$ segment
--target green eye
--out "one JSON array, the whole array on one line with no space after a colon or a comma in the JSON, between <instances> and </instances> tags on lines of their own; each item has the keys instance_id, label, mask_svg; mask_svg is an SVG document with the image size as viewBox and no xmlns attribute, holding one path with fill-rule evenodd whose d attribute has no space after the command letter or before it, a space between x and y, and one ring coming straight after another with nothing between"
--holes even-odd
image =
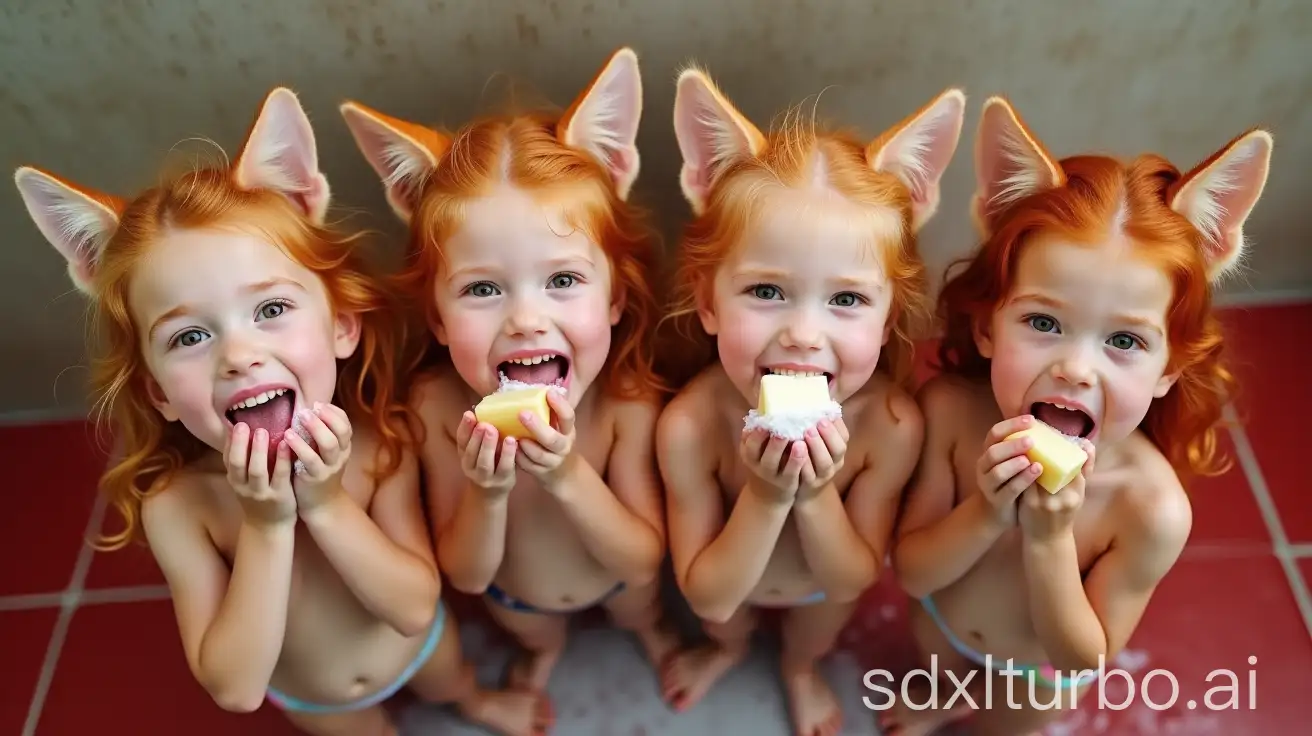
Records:
<instances>
[{"instance_id":1,"label":"green eye","mask_svg":"<svg viewBox=\"0 0 1312 736\"><path fill-rule=\"evenodd\" d=\"M1057 328L1057 324L1054 319L1045 315L1036 315L1029 318L1029 323L1031 327L1037 331L1044 332L1054 332Z\"/></svg>"},{"instance_id":2,"label":"green eye","mask_svg":"<svg viewBox=\"0 0 1312 736\"><path fill-rule=\"evenodd\" d=\"M779 290L774 286L765 284L753 286L753 293L757 298L765 300L774 300L780 296Z\"/></svg>"},{"instance_id":3,"label":"green eye","mask_svg":"<svg viewBox=\"0 0 1312 736\"><path fill-rule=\"evenodd\" d=\"M1138 345L1138 341L1131 335L1123 333L1119 333L1109 338L1109 343L1115 348L1119 350L1132 350Z\"/></svg>"}]
</instances>

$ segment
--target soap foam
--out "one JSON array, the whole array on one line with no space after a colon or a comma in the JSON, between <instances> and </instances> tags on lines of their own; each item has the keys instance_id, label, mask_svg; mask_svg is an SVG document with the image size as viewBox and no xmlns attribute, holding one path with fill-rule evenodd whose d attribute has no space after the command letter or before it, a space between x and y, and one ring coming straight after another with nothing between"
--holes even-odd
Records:
<instances>
[{"instance_id":1,"label":"soap foam","mask_svg":"<svg viewBox=\"0 0 1312 736\"><path fill-rule=\"evenodd\" d=\"M767 415L758 414L755 409L749 411L744 420L745 428L749 431L761 428L773 435L790 441L803 439L806 430L817 425L823 420L837 421L842 416L842 406L837 402L832 400L827 403L813 408Z\"/></svg>"},{"instance_id":2,"label":"soap foam","mask_svg":"<svg viewBox=\"0 0 1312 736\"><path fill-rule=\"evenodd\" d=\"M566 390L558 378L557 382L549 383L529 383L511 379L504 374L500 374L500 383L498 389L493 393L502 393L510 391L546 387L558 393L565 394Z\"/></svg>"}]
</instances>

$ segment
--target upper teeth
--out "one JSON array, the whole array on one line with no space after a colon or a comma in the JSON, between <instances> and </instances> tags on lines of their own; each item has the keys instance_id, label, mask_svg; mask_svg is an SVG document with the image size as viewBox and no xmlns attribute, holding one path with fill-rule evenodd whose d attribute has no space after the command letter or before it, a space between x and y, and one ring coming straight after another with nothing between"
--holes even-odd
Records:
<instances>
[{"instance_id":1,"label":"upper teeth","mask_svg":"<svg viewBox=\"0 0 1312 736\"><path fill-rule=\"evenodd\" d=\"M802 371L786 369L769 369L771 373L787 376L800 377L806 377L823 376L824 372L812 371Z\"/></svg>"},{"instance_id":2,"label":"upper teeth","mask_svg":"<svg viewBox=\"0 0 1312 736\"><path fill-rule=\"evenodd\" d=\"M229 408L229 411L253 407L267 402L286 393L287 389L278 389L265 392L236 403Z\"/></svg>"},{"instance_id":3,"label":"upper teeth","mask_svg":"<svg viewBox=\"0 0 1312 736\"><path fill-rule=\"evenodd\" d=\"M1078 410L1074 407L1070 407L1060 403L1053 403L1053 407L1054 406L1061 409L1074 411Z\"/></svg>"},{"instance_id":4,"label":"upper teeth","mask_svg":"<svg viewBox=\"0 0 1312 736\"><path fill-rule=\"evenodd\" d=\"M508 362L524 365L535 365L555 358L555 355L539 355L537 356L510 359Z\"/></svg>"}]
</instances>

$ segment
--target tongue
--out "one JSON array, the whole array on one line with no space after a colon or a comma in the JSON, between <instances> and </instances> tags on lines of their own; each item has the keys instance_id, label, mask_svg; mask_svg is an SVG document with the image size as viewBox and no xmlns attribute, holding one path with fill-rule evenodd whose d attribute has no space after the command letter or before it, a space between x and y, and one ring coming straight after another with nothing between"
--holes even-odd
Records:
<instances>
[{"instance_id":1,"label":"tongue","mask_svg":"<svg viewBox=\"0 0 1312 736\"><path fill-rule=\"evenodd\" d=\"M517 363L509 363L503 364L503 371L507 378L513 381L529 384L552 384L563 378L563 361L557 358L553 358L534 365L525 365Z\"/></svg>"},{"instance_id":2,"label":"tongue","mask_svg":"<svg viewBox=\"0 0 1312 736\"><path fill-rule=\"evenodd\" d=\"M246 423L253 434L256 429L263 429L268 432L271 451L276 448L284 433L292 425L293 413L293 393L287 392L255 407L236 410L233 417L234 424L240 422Z\"/></svg>"},{"instance_id":3,"label":"tongue","mask_svg":"<svg viewBox=\"0 0 1312 736\"><path fill-rule=\"evenodd\" d=\"M1078 437L1083 435L1086 425L1086 416L1082 411L1065 409L1046 403L1041 403L1036 406L1035 417L1063 434L1073 437Z\"/></svg>"}]
</instances>

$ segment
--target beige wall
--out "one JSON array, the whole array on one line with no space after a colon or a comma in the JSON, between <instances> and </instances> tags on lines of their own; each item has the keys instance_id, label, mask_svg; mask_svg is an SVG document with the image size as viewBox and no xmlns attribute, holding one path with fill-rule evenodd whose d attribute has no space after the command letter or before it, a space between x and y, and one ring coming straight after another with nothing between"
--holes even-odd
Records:
<instances>
[{"instance_id":1,"label":"beige wall","mask_svg":"<svg viewBox=\"0 0 1312 736\"><path fill-rule=\"evenodd\" d=\"M645 73L646 111L641 137L643 168L638 190L673 226L686 212L677 188L678 157L670 122L674 74L683 62L701 60L745 113L763 126L783 108L824 90L820 113L874 135L950 85L963 85L969 97L967 130L945 183L944 204L922 241L934 271L972 245L965 209L972 175L970 153L979 106L988 94L1006 92L1056 155L1098 148L1128 154L1154 149L1187 168L1251 125L1268 125L1277 139L1273 173L1249 229L1254 245L1250 274L1229 291L1240 296L1312 292L1312 250L1301 238L1312 223L1312 61L1312 3L1302 1L1072 0L894 2L890 0L428 0L200 0L9 0L0 7L0 158L9 167L29 161L109 192L130 193L150 182L164 153L184 138L206 135L232 152L266 89L284 83L299 91L317 129L321 159L340 204L371 211L360 221L395 232L374 176L355 151L335 108L348 95L400 117L458 125L488 102L502 100L505 74L559 104L568 103L616 45L634 45ZM84 405L83 301L69 287L61 261L30 224L12 186L0 196L0 222L9 236L0 252L0 351L0 412L80 412Z\"/></svg>"}]
</instances>

